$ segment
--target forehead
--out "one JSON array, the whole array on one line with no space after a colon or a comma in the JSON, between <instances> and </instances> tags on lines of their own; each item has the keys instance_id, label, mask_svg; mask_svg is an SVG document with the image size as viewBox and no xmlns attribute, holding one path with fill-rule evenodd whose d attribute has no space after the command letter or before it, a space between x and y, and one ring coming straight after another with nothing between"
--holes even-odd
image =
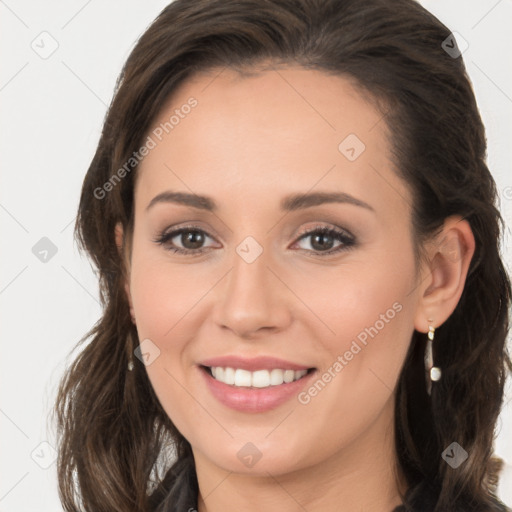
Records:
<instances>
[{"instance_id":1,"label":"forehead","mask_svg":"<svg viewBox=\"0 0 512 512\"><path fill-rule=\"evenodd\" d=\"M147 200L167 188L222 195L232 199L236 196L243 203L264 196L270 201L274 192L304 192L313 188L341 190L381 202L392 200L403 209L403 198L408 195L405 185L398 179L391 163L388 129L382 112L367 100L355 83L347 78L297 67L288 67L243 74L224 68L196 75L182 84L164 106L148 132L155 145L139 166L136 195Z\"/></svg>"}]
</instances>

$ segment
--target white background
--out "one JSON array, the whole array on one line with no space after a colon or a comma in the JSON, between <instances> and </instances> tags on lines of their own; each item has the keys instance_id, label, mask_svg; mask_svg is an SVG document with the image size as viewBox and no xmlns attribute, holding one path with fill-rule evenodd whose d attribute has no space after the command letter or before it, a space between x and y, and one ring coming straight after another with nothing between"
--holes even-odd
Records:
<instances>
[{"instance_id":1,"label":"white background","mask_svg":"<svg viewBox=\"0 0 512 512\"><path fill-rule=\"evenodd\" d=\"M55 445L53 429L46 417L53 404L56 387L64 369L70 362L68 355L77 342L100 316L96 280L87 261L78 254L72 235L81 184L99 137L103 118L112 95L116 78L135 41L168 1L92 0L44 1L0 0L1 67L0 72L2 186L0 190L0 217L2 240L0 275L1 337L1 394L0 417L1 447L0 512L61 511L57 493L56 474L51 445ZM487 130L489 145L489 164L500 191L501 208L507 224L505 247L507 261L511 260L512 192L509 151L512 139L511 0L431 0L421 2L454 31L462 35L469 45L463 54ZM512 410L510 385L507 399L500 420L495 452L507 461L507 484L502 484L500 492L506 503L512 504ZM49 237L58 251L47 263L40 262L31 249L43 237ZM30 47L39 44L42 37L46 51L57 43L57 50L45 60Z\"/></svg>"}]
</instances>

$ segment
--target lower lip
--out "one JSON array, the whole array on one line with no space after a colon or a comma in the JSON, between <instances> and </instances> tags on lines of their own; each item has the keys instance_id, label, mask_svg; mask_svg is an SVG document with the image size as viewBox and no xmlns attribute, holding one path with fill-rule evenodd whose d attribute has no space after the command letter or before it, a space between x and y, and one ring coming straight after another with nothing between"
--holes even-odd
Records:
<instances>
[{"instance_id":1,"label":"lower lip","mask_svg":"<svg viewBox=\"0 0 512 512\"><path fill-rule=\"evenodd\" d=\"M213 378L204 368L200 367L200 371L204 376L206 384L216 399L224 405L235 410L248 413L261 413L278 407L300 393L300 392L311 379L317 371L312 371L300 379L289 383L263 388L257 388L237 387L220 382Z\"/></svg>"}]
</instances>

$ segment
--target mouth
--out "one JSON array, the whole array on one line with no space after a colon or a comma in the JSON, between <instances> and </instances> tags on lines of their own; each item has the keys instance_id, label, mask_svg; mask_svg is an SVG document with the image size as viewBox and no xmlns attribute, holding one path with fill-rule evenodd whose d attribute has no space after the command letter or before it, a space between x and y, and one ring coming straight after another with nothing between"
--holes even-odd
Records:
<instances>
[{"instance_id":1,"label":"mouth","mask_svg":"<svg viewBox=\"0 0 512 512\"><path fill-rule=\"evenodd\" d=\"M268 355L260 355L250 358L233 354L202 360L196 367L202 375L206 388L216 401L229 408L244 413L261 413L269 411L287 403L299 394L314 378L317 368Z\"/></svg>"},{"instance_id":2,"label":"mouth","mask_svg":"<svg viewBox=\"0 0 512 512\"><path fill-rule=\"evenodd\" d=\"M261 389L288 384L298 381L304 378L309 374L315 371L315 368L301 369L300 370L276 368L268 369L260 369L255 371L251 371L241 368L201 365L201 369L218 382L237 388L252 388Z\"/></svg>"}]
</instances>

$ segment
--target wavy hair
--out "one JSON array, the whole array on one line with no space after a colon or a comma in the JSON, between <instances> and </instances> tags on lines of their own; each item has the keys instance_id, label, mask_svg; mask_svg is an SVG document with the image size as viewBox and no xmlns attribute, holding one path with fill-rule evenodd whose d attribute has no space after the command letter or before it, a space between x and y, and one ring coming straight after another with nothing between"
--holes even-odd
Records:
<instances>
[{"instance_id":1,"label":"wavy hair","mask_svg":"<svg viewBox=\"0 0 512 512\"><path fill-rule=\"evenodd\" d=\"M350 78L380 108L390 133L393 158L397 171L412 191L414 237L419 254L423 243L438 232L447 217L456 213L469 221L477 244L460 302L451 316L436 332L435 361L443 370L443 379L435 384L430 397L425 390L423 362L425 335L415 332L397 384L395 414L396 460L408 483L400 510L419 512L507 510L495 496L496 477L492 455L495 428L502 403L506 376L512 368L506 345L512 288L500 256L499 243L503 221L497 208L497 188L486 164L486 142L484 129L462 58L450 56L442 47L451 31L414 0L177 0L166 7L138 41L122 69L95 154L83 182L75 232L80 248L88 253L98 273L103 313L96 325L78 344L82 349L62 378L54 410L58 428L58 477L60 497L65 511L125 511L184 510L196 506L198 489L191 446L171 422L155 395L143 365L137 363L131 373L126 367L138 342L124 288L133 222L136 164L115 184L110 180L142 144L155 118L177 87L194 73L227 67L242 72L263 63L290 64ZM468 452L468 460L455 471L444 462L440 454L455 440ZM113 235L118 222L122 223L126 235L121 255Z\"/></svg>"}]
</instances>

